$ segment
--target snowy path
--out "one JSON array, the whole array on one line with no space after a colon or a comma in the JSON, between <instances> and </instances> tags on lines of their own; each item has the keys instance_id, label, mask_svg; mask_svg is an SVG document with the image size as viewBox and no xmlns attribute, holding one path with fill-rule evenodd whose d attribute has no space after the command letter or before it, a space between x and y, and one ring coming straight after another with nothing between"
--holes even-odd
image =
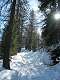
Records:
<instances>
[{"instance_id":1,"label":"snowy path","mask_svg":"<svg viewBox=\"0 0 60 80\"><path fill-rule=\"evenodd\" d=\"M56 66L50 67L46 67L48 66L43 64L45 63L48 63L49 62L48 58L48 54L47 56L46 52L41 53L41 51L39 52L40 51L35 52L29 51L31 52L27 51L23 51L25 52L18 53L16 54L18 55L12 56L11 63L11 69L13 70L8 70L2 69L1 64L2 66L2 62L0 62L0 80L60 80L60 64L57 64Z\"/></svg>"}]
</instances>

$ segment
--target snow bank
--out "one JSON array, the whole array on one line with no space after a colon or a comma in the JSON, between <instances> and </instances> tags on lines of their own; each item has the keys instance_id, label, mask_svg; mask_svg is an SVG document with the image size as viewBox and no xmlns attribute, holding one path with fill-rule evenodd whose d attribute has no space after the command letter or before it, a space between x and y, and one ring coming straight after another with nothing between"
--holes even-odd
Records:
<instances>
[{"instance_id":1,"label":"snow bank","mask_svg":"<svg viewBox=\"0 0 60 80\"><path fill-rule=\"evenodd\" d=\"M42 48L40 51L32 52L34 51L28 51L23 49L22 52L18 53L16 54L18 55L12 56L11 62L10 66L11 64L11 70L6 70L2 68L2 59L0 62L0 71L1 69L0 74L0 80L60 80L60 63L54 66L48 66L46 65L50 64L50 57L46 51L45 49L43 52Z\"/></svg>"}]
</instances>

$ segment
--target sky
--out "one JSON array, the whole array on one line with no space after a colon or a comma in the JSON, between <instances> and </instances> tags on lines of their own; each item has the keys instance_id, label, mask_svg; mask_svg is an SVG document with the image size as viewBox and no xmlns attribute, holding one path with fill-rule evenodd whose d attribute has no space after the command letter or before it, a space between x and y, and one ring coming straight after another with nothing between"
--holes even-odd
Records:
<instances>
[{"instance_id":1,"label":"sky","mask_svg":"<svg viewBox=\"0 0 60 80\"><path fill-rule=\"evenodd\" d=\"M31 7L34 11L37 11L38 9L38 0L28 0Z\"/></svg>"},{"instance_id":2,"label":"sky","mask_svg":"<svg viewBox=\"0 0 60 80\"><path fill-rule=\"evenodd\" d=\"M39 4L38 0L28 0L31 8L32 9L35 11L35 15L37 16L35 16L38 21L39 22L40 22L44 19L44 15L40 12L39 7L38 9ZM43 24L38 24L41 25Z\"/></svg>"},{"instance_id":3,"label":"sky","mask_svg":"<svg viewBox=\"0 0 60 80\"><path fill-rule=\"evenodd\" d=\"M37 25L37 32L41 37L41 31L42 33L41 28L43 24L43 23L40 22L44 19L44 15L40 12L39 7L38 9L39 4L38 0L28 0L30 5L30 8L34 10L35 14L35 16L37 23L40 23L38 24Z\"/></svg>"}]
</instances>

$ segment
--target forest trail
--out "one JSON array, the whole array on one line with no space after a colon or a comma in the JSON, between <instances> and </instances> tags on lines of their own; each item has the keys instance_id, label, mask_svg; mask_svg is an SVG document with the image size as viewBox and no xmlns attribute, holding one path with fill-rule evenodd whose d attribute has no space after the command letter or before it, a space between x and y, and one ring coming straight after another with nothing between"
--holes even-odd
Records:
<instances>
[{"instance_id":1,"label":"forest trail","mask_svg":"<svg viewBox=\"0 0 60 80\"><path fill-rule=\"evenodd\" d=\"M48 60L47 60L46 59L49 59L48 57L50 56L46 55L46 52L42 52L42 51L43 50L34 52L32 51L28 51L23 49L22 52L18 53L16 54L18 55L12 56L11 62L10 66L11 64L11 70L6 70L1 67L2 63L2 59L0 62L1 62L0 65L0 69L2 69L2 71L0 73L0 80L59 80L60 76L59 72L60 72L59 70L60 66L60 64L55 65L57 66L48 67L48 66L44 64L45 62L45 60L47 61L46 62L47 63L50 61Z\"/></svg>"}]
</instances>

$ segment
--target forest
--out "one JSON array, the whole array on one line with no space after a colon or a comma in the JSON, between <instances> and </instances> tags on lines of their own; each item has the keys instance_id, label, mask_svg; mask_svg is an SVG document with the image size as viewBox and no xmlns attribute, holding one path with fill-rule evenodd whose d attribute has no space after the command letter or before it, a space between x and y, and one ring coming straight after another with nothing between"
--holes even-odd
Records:
<instances>
[{"instance_id":1,"label":"forest","mask_svg":"<svg viewBox=\"0 0 60 80\"><path fill-rule=\"evenodd\" d=\"M59 77L60 79L60 0L0 0L0 78L1 76L0 80L60 80ZM3 72L3 77L2 75ZM51 78L50 76L51 74Z\"/></svg>"}]
</instances>

